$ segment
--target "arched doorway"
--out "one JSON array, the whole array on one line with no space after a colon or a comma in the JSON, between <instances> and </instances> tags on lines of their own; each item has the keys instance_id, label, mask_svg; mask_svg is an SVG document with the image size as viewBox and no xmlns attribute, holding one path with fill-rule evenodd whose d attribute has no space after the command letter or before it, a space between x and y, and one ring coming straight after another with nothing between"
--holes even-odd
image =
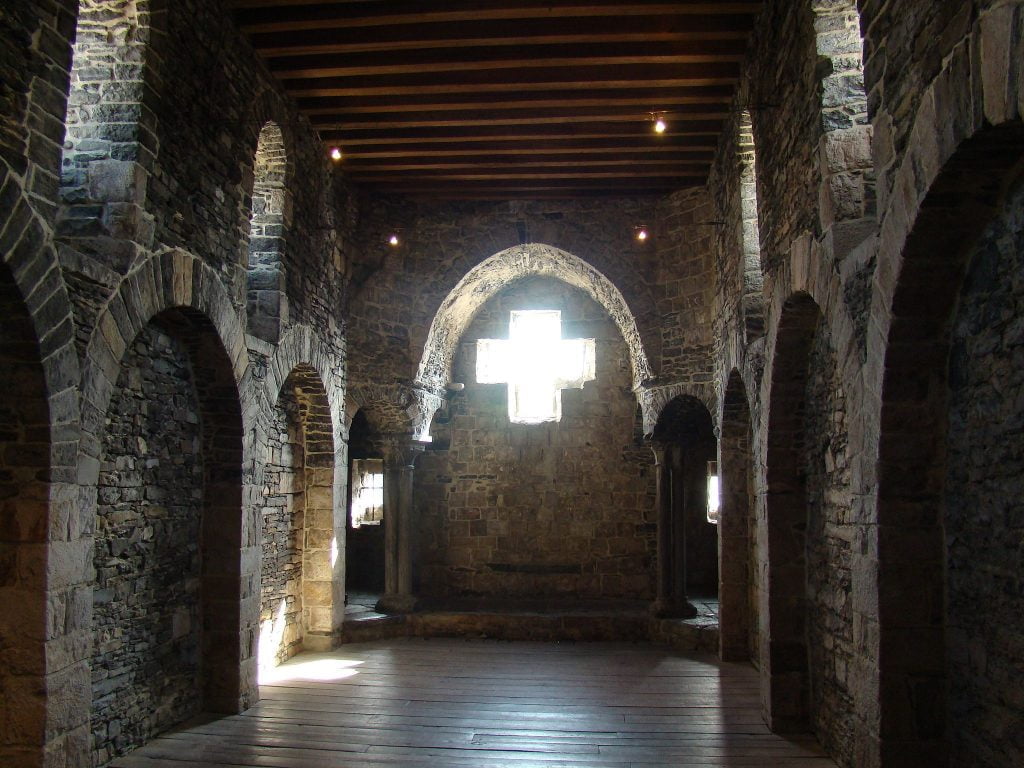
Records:
<instances>
[{"instance_id":1,"label":"arched doorway","mask_svg":"<svg viewBox=\"0 0 1024 768\"><path fill-rule=\"evenodd\" d=\"M346 519L346 601L351 605L372 608L385 590L385 542L384 477L383 458L373 442L371 429L364 410L360 409L353 418L349 431L349 496Z\"/></svg>"},{"instance_id":2,"label":"arched doorway","mask_svg":"<svg viewBox=\"0 0 1024 768\"><path fill-rule=\"evenodd\" d=\"M717 459L717 443L709 410L699 399L681 395L668 403L660 414L652 435L661 467L659 474L659 557L663 560L658 567L660 585L657 610L661 616L680 616L692 613L687 597L718 597L717 529L709 517L708 497L709 471L717 478L717 470L708 466Z\"/></svg>"}]
</instances>

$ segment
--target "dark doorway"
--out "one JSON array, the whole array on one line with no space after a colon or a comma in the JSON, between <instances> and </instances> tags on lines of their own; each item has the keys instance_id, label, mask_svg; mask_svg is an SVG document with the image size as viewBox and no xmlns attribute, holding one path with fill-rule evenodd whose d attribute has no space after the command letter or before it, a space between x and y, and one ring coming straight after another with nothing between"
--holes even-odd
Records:
<instances>
[{"instance_id":1,"label":"dark doorway","mask_svg":"<svg viewBox=\"0 0 1024 768\"><path fill-rule=\"evenodd\" d=\"M357 592L378 595L384 592L384 525L378 514L368 513L359 498L369 498L375 485L376 470L375 463L381 459L375 453L370 440L370 428L363 411L358 411L353 419L349 434L349 489L346 519L346 595Z\"/></svg>"}]
</instances>

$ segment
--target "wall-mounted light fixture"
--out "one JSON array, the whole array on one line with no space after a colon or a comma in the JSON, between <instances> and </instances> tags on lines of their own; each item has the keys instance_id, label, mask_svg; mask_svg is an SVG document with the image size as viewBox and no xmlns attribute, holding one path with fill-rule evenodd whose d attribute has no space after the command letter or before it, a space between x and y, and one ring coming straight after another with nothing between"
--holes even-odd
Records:
<instances>
[{"instance_id":1,"label":"wall-mounted light fixture","mask_svg":"<svg viewBox=\"0 0 1024 768\"><path fill-rule=\"evenodd\" d=\"M343 153L340 147L336 146L332 146L329 150L329 156L332 161L336 162L340 162L343 158Z\"/></svg>"},{"instance_id":2,"label":"wall-mounted light fixture","mask_svg":"<svg viewBox=\"0 0 1024 768\"><path fill-rule=\"evenodd\" d=\"M637 241L642 243L646 241L649 237L649 233L646 225L641 224L634 227L634 235Z\"/></svg>"},{"instance_id":3,"label":"wall-mounted light fixture","mask_svg":"<svg viewBox=\"0 0 1024 768\"><path fill-rule=\"evenodd\" d=\"M664 113L660 112L651 112L650 114L654 132L659 135L664 133L667 129L667 122L666 124Z\"/></svg>"},{"instance_id":4,"label":"wall-mounted light fixture","mask_svg":"<svg viewBox=\"0 0 1024 768\"><path fill-rule=\"evenodd\" d=\"M393 247L400 245L400 240L399 233L397 230L388 236L388 244Z\"/></svg>"},{"instance_id":5,"label":"wall-mounted light fixture","mask_svg":"<svg viewBox=\"0 0 1024 768\"><path fill-rule=\"evenodd\" d=\"M720 482L716 460L707 462L707 522L717 525L719 523L720 505Z\"/></svg>"}]
</instances>

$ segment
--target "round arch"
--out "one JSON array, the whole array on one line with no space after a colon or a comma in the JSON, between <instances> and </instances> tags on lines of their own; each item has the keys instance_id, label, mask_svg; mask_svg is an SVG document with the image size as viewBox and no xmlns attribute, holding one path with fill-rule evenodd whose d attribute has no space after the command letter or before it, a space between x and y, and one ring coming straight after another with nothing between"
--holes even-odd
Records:
<instances>
[{"instance_id":1,"label":"round arch","mask_svg":"<svg viewBox=\"0 0 1024 768\"><path fill-rule=\"evenodd\" d=\"M555 278L582 290L607 311L621 333L629 351L634 389L638 388L652 377L652 372L633 313L618 288L604 275L582 259L561 249L543 244L531 243L504 250L488 258L469 271L449 293L438 309L432 322L416 377L416 385L432 393L440 394L449 379L456 349L463 334L478 311L486 301L511 282L527 276L546 276Z\"/></svg>"}]
</instances>

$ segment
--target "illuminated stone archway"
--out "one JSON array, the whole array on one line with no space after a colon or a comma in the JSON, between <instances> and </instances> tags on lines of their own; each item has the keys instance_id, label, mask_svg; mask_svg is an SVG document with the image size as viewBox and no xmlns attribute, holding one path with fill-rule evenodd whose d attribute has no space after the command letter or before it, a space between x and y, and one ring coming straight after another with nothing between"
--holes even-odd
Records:
<instances>
[{"instance_id":1,"label":"illuminated stone archway","mask_svg":"<svg viewBox=\"0 0 1024 768\"><path fill-rule=\"evenodd\" d=\"M417 435L424 436L429 432L430 420L450 379L453 361L459 342L470 323L485 302L513 281L529 276L553 277L581 290L606 310L622 335L629 351L634 391L638 389L652 378L652 372L633 313L622 294L608 278L582 259L553 246L531 243L504 250L483 261L468 272L442 302L433 319L415 381L416 387L431 407L422 407L415 426Z\"/></svg>"}]
</instances>

